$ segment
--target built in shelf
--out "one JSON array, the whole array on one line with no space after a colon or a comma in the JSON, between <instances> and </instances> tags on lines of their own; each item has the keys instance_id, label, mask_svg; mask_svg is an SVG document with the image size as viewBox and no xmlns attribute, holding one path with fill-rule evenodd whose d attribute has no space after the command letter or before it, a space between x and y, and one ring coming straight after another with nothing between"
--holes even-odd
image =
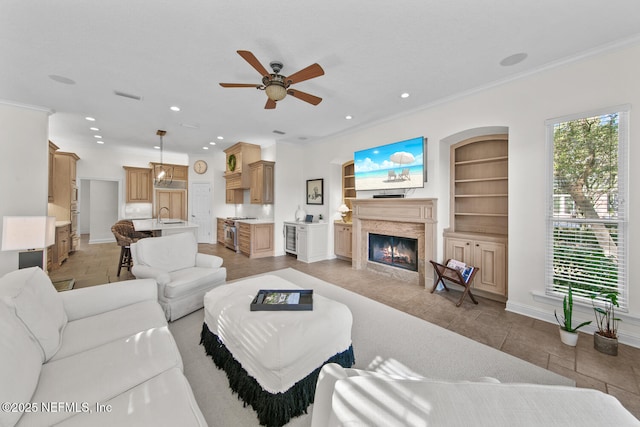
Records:
<instances>
[{"instance_id":1,"label":"built in shelf","mask_svg":"<svg viewBox=\"0 0 640 427\"><path fill-rule=\"evenodd\" d=\"M456 161L455 164L456 166L461 165L467 165L478 164L494 162L504 161L508 160L508 156L501 156L497 157L493 157L477 159L462 161Z\"/></svg>"},{"instance_id":2,"label":"built in shelf","mask_svg":"<svg viewBox=\"0 0 640 427\"><path fill-rule=\"evenodd\" d=\"M469 179L457 179L453 181L456 183L475 182L496 181L504 180L508 180L508 177L504 176L500 176L500 177L477 178Z\"/></svg>"},{"instance_id":3,"label":"built in shelf","mask_svg":"<svg viewBox=\"0 0 640 427\"><path fill-rule=\"evenodd\" d=\"M454 215L459 216L476 216L495 217L508 217L508 213L482 213L462 212L455 212Z\"/></svg>"},{"instance_id":4,"label":"built in shelf","mask_svg":"<svg viewBox=\"0 0 640 427\"><path fill-rule=\"evenodd\" d=\"M453 197L460 198L473 198L494 197L508 197L508 194L498 193L494 194L474 194L456 195Z\"/></svg>"}]
</instances>

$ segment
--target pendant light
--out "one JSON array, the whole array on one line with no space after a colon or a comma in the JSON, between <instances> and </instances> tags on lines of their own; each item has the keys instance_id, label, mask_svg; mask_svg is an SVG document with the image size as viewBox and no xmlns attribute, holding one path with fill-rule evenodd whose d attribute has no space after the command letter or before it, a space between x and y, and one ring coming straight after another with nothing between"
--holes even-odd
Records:
<instances>
[{"instance_id":1,"label":"pendant light","mask_svg":"<svg viewBox=\"0 0 640 427\"><path fill-rule=\"evenodd\" d=\"M164 165L163 160L163 137L167 132L163 130L157 130L157 134L160 138L160 145L161 155L160 164L156 164L154 167L154 184L157 186L166 186L171 184L173 176L172 172L172 168Z\"/></svg>"}]
</instances>

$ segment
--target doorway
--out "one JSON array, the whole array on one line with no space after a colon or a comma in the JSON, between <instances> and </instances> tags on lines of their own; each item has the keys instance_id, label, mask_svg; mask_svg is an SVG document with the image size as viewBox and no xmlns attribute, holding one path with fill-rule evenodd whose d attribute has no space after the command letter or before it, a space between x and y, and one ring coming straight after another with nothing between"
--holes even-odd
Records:
<instances>
[{"instance_id":1,"label":"doorway","mask_svg":"<svg viewBox=\"0 0 640 427\"><path fill-rule=\"evenodd\" d=\"M212 222L211 207L212 203L211 184L207 182L193 182L191 190L191 222L192 222L198 225L198 243L213 243L212 234Z\"/></svg>"},{"instance_id":2,"label":"doorway","mask_svg":"<svg viewBox=\"0 0 640 427\"><path fill-rule=\"evenodd\" d=\"M89 244L114 242L114 237L110 227L118 220L119 202L119 181L115 181L95 179L80 179L80 189L78 198L79 212L79 223L78 230L80 234L89 234Z\"/></svg>"}]
</instances>

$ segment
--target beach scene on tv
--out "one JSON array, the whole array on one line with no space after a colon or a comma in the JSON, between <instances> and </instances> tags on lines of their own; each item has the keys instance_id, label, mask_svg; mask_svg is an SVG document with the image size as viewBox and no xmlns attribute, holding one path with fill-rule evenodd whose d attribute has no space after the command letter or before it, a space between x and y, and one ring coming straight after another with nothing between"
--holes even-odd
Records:
<instances>
[{"instance_id":1,"label":"beach scene on tv","mask_svg":"<svg viewBox=\"0 0 640 427\"><path fill-rule=\"evenodd\" d=\"M355 152L354 157L355 181L356 191L410 188L424 187L424 137L420 137L411 139Z\"/></svg>"}]
</instances>

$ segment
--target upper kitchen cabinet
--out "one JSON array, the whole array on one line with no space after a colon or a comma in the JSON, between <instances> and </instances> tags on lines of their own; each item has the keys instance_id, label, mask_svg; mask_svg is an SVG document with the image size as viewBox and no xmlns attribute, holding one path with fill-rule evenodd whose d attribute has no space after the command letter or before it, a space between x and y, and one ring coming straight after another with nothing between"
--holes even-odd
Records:
<instances>
[{"instance_id":1,"label":"upper kitchen cabinet","mask_svg":"<svg viewBox=\"0 0 640 427\"><path fill-rule=\"evenodd\" d=\"M152 185L152 169L148 168L130 167L124 166L126 173L126 203L152 203L153 194Z\"/></svg>"},{"instance_id":2,"label":"upper kitchen cabinet","mask_svg":"<svg viewBox=\"0 0 640 427\"><path fill-rule=\"evenodd\" d=\"M260 160L261 154L261 146L242 142L239 142L225 150L226 156L226 166L224 178L226 179L226 190L243 189L249 189L251 183L249 169L249 164Z\"/></svg>"},{"instance_id":3,"label":"upper kitchen cabinet","mask_svg":"<svg viewBox=\"0 0 640 427\"><path fill-rule=\"evenodd\" d=\"M260 161L251 163L249 166L250 174L250 203L255 204L274 204L274 174L275 162L270 161L260 160Z\"/></svg>"},{"instance_id":4,"label":"upper kitchen cabinet","mask_svg":"<svg viewBox=\"0 0 640 427\"><path fill-rule=\"evenodd\" d=\"M152 181L153 179L153 171L157 168L161 166L168 169L169 178L174 181L188 181L188 165L181 165L162 163L150 162L150 166L152 170Z\"/></svg>"}]
</instances>

